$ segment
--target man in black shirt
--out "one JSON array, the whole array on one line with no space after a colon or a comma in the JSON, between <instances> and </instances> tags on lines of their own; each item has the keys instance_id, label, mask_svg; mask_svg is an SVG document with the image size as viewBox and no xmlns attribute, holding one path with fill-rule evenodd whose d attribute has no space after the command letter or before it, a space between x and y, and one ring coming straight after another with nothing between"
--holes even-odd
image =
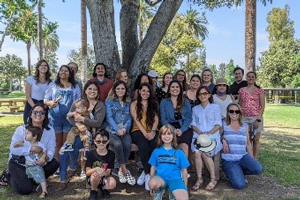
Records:
<instances>
[{"instance_id":1,"label":"man in black shirt","mask_svg":"<svg viewBox=\"0 0 300 200\"><path fill-rule=\"evenodd\" d=\"M247 85L247 81L243 80L244 72L243 68L237 67L234 69L235 81L230 87L229 89L230 95L231 93L234 97L236 101L237 103L238 101L238 92L240 88L248 86Z\"/></svg>"}]
</instances>

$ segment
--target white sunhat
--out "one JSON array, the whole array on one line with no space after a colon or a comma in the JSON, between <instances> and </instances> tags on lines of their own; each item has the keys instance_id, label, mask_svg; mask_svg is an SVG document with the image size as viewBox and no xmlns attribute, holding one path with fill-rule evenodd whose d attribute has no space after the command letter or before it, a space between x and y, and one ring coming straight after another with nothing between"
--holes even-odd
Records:
<instances>
[{"instance_id":1,"label":"white sunhat","mask_svg":"<svg viewBox=\"0 0 300 200\"><path fill-rule=\"evenodd\" d=\"M212 139L208 136L210 135L202 134L201 135L200 134L196 140L195 139L194 145L197 150L204 152L209 152L215 149L216 145L216 141L214 140L210 140Z\"/></svg>"},{"instance_id":2,"label":"white sunhat","mask_svg":"<svg viewBox=\"0 0 300 200\"><path fill-rule=\"evenodd\" d=\"M152 70L148 72L148 76L150 76L152 78L157 78L158 77L158 73L154 70Z\"/></svg>"}]
</instances>

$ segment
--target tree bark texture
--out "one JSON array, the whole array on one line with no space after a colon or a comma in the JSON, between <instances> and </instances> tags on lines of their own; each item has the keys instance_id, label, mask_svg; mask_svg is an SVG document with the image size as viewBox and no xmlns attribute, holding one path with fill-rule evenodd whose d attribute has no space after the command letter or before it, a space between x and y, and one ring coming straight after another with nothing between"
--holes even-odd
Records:
<instances>
[{"instance_id":1,"label":"tree bark texture","mask_svg":"<svg viewBox=\"0 0 300 200\"><path fill-rule=\"evenodd\" d=\"M250 71L254 71L255 69L256 46L256 0L246 0L246 14L245 18L246 22L245 31L245 69L246 73Z\"/></svg>"},{"instance_id":2,"label":"tree bark texture","mask_svg":"<svg viewBox=\"0 0 300 200\"><path fill-rule=\"evenodd\" d=\"M27 53L27 57L28 57L27 61L28 75L29 76L31 76L31 56L30 52L31 48L31 41L29 41L26 43Z\"/></svg>"},{"instance_id":3,"label":"tree bark texture","mask_svg":"<svg viewBox=\"0 0 300 200\"><path fill-rule=\"evenodd\" d=\"M147 71L149 67L154 54L165 34L174 17L182 3L182 0L164 0L161 4L157 12L157 13L152 21L143 41L139 47L139 48L135 54L134 59L132 62L129 73L132 80L139 74Z\"/></svg>"},{"instance_id":4,"label":"tree bark texture","mask_svg":"<svg viewBox=\"0 0 300 200\"><path fill-rule=\"evenodd\" d=\"M42 21L42 0L38 0L38 33L39 49L39 59L42 59L43 57L43 36Z\"/></svg>"},{"instance_id":5,"label":"tree bark texture","mask_svg":"<svg viewBox=\"0 0 300 200\"><path fill-rule=\"evenodd\" d=\"M121 0L122 8L121 7L120 20L120 29L122 45L122 66L126 68L128 70L134 57L136 51L137 51L139 43L138 38L138 31L137 29L139 13L139 0Z\"/></svg>"},{"instance_id":6,"label":"tree bark texture","mask_svg":"<svg viewBox=\"0 0 300 200\"><path fill-rule=\"evenodd\" d=\"M114 9L113 0L87 0L87 6L90 14L92 35L93 39L94 48L95 52L96 62L102 62L108 66L107 71L108 75L111 76L120 68L120 59L116 39L115 32L114 13Z\"/></svg>"},{"instance_id":7,"label":"tree bark texture","mask_svg":"<svg viewBox=\"0 0 300 200\"><path fill-rule=\"evenodd\" d=\"M81 70L81 79L84 85L86 83L87 79L87 72L86 74L87 68L87 28L86 11L86 0L81 0L81 51L82 55Z\"/></svg>"}]
</instances>

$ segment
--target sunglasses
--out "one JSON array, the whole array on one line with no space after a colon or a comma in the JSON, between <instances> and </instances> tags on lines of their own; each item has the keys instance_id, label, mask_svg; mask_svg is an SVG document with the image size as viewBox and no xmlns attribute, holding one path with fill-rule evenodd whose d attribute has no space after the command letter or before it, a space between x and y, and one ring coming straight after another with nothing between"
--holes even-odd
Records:
<instances>
[{"instance_id":1,"label":"sunglasses","mask_svg":"<svg viewBox=\"0 0 300 200\"><path fill-rule=\"evenodd\" d=\"M37 115L41 114L39 115L43 115L47 112L43 111L32 111L32 114Z\"/></svg>"},{"instance_id":2,"label":"sunglasses","mask_svg":"<svg viewBox=\"0 0 300 200\"><path fill-rule=\"evenodd\" d=\"M104 140L100 141L102 140L98 140L94 142L97 144L105 144L109 141L108 140Z\"/></svg>"},{"instance_id":3,"label":"sunglasses","mask_svg":"<svg viewBox=\"0 0 300 200\"><path fill-rule=\"evenodd\" d=\"M200 96L206 96L210 94L211 93L205 92L203 93L199 93Z\"/></svg>"},{"instance_id":4,"label":"sunglasses","mask_svg":"<svg viewBox=\"0 0 300 200\"><path fill-rule=\"evenodd\" d=\"M239 110L229 110L229 113L234 114L232 113L239 114L242 112Z\"/></svg>"}]
</instances>

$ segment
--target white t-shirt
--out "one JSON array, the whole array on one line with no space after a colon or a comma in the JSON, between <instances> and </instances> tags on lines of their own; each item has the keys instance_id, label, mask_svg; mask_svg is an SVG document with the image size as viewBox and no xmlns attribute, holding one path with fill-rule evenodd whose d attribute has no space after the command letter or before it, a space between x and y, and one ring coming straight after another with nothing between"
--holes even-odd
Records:
<instances>
[{"instance_id":1,"label":"white t-shirt","mask_svg":"<svg viewBox=\"0 0 300 200\"><path fill-rule=\"evenodd\" d=\"M31 152L30 151L28 155L25 155L26 162L35 163L41 156L41 155ZM40 142L39 141L37 146L42 148L43 152L45 152L46 148L43 143ZM30 147L31 149L31 144Z\"/></svg>"},{"instance_id":2,"label":"white t-shirt","mask_svg":"<svg viewBox=\"0 0 300 200\"><path fill-rule=\"evenodd\" d=\"M37 81L36 81L33 76L28 76L26 80L26 81L30 86L31 84L31 98L33 99L40 100L44 100L45 92L52 83L53 82L48 83L48 82L43 84L39 83L37 85Z\"/></svg>"},{"instance_id":3,"label":"white t-shirt","mask_svg":"<svg viewBox=\"0 0 300 200\"><path fill-rule=\"evenodd\" d=\"M227 94L227 95L226 99L223 100L218 97L216 93L215 95L214 93L213 98L214 103L219 105L221 109L221 111L222 119L226 118L227 110L228 105L231 103L233 103L233 101L231 95Z\"/></svg>"}]
</instances>

